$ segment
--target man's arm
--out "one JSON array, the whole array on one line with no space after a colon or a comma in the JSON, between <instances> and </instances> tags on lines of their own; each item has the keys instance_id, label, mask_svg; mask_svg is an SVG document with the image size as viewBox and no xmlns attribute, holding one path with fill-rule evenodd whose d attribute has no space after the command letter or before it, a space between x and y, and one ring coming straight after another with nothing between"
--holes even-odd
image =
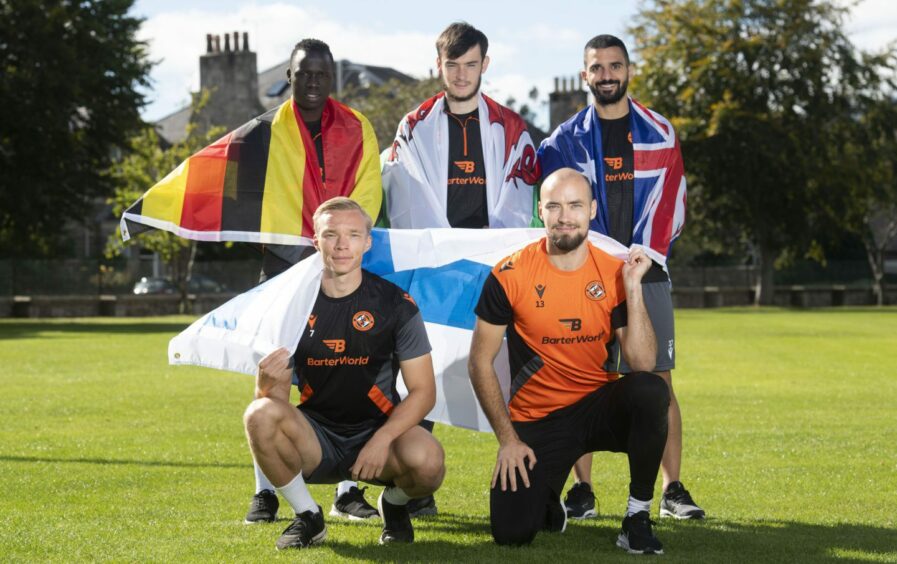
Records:
<instances>
[{"instance_id":1,"label":"man's arm","mask_svg":"<svg viewBox=\"0 0 897 564\"><path fill-rule=\"evenodd\" d=\"M655 334L644 303L641 281L644 275L651 267L652 263L642 249L636 247L630 250L629 258L622 268L623 281L626 295L627 313L627 326L617 329L617 337L620 341L622 354L626 361L633 371L653 371L656 365L657 347Z\"/></svg>"},{"instance_id":2,"label":"man's arm","mask_svg":"<svg viewBox=\"0 0 897 564\"><path fill-rule=\"evenodd\" d=\"M360 452L351 470L353 479L369 481L380 475L388 459L390 445L398 437L419 423L434 407L436 394L435 379L431 355L428 353L416 358L400 361L400 366L408 394L394 409L385 424L373 435Z\"/></svg>"},{"instance_id":3,"label":"man's arm","mask_svg":"<svg viewBox=\"0 0 897 564\"><path fill-rule=\"evenodd\" d=\"M491 324L478 318L474 331L468 365L471 382L478 400L495 433L500 445L491 485L492 488L500 481L502 492L506 490L509 481L512 492L517 490L516 474L515 469L519 470L525 486L529 487L526 459L528 458L530 471L536 463L536 456L530 447L521 441L513 428L493 363L500 349L507 326Z\"/></svg>"}]
</instances>

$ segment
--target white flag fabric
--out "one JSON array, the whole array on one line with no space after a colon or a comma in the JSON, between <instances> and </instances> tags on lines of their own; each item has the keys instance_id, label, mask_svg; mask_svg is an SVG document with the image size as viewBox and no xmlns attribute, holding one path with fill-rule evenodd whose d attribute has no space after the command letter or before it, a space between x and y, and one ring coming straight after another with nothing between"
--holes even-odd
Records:
<instances>
[{"instance_id":1,"label":"white flag fabric","mask_svg":"<svg viewBox=\"0 0 897 564\"><path fill-rule=\"evenodd\" d=\"M467 429L491 431L489 424L478 404L468 377L467 364L472 334L476 319L474 311L484 282L495 264L508 255L545 235L544 229L509 229L487 230L445 228L414 230L375 229L372 234L373 243L363 262L365 269L397 284L413 297L421 311L431 344L437 387L436 404L427 419ZM169 361L173 364L191 364L255 375L260 358L281 346L295 352L319 291L323 265L318 253L271 280L233 299L200 319L170 342ZM624 259L628 256L628 249L612 239L590 231L590 242L613 256ZM510 373L506 347L504 343L495 365L506 401L510 387ZM399 390L404 396L405 391L400 379Z\"/></svg>"}]
</instances>

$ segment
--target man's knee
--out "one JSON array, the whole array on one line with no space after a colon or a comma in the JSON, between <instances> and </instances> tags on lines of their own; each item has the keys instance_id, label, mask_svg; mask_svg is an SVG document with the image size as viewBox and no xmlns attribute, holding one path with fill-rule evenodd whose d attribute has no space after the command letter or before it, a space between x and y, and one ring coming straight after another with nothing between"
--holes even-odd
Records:
<instances>
[{"instance_id":1,"label":"man's knee","mask_svg":"<svg viewBox=\"0 0 897 564\"><path fill-rule=\"evenodd\" d=\"M428 440L422 440L406 453L404 464L415 476L415 482L422 487L435 491L440 487L445 474L444 451L440 443L429 435Z\"/></svg>"},{"instance_id":2,"label":"man's knee","mask_svg":"<svg viewBox=\"0 0 897 564\"><path fill-rule=\"evenodd\" d=\"M634 400L634 404L647 411L661 411L665 413L669 406L671 397L670 387L659 375L649 372L636 372L625 377L631 378L632 392Z\"/></svg>"},{"instance_id":3,"label":"man's knee","mask_svg":"<svg viewBox=\"0 0 897 564\"><path fill-rule=\"evenodd\" d=\"M252 401L247 408L243 416L245 430L249 435L253 436L261 432L266 432L277 426L283 415L282 413L283 407L277 402L269 398L260 398Z\"/></svg>"},{"instance_id":4,"label":"man's knee","mask_svg":"<svg viewBox=\"0 0 897 564\"><path fill-rule=\"evenodd\" d=\"M538 532L538 527L532 526L526 526L513 520L505 519L496 519L494 514L491 520L491 530L493 538L496 544L506 546L521 546L530 544L533 540Z\"/></svg>"}]
</instances>

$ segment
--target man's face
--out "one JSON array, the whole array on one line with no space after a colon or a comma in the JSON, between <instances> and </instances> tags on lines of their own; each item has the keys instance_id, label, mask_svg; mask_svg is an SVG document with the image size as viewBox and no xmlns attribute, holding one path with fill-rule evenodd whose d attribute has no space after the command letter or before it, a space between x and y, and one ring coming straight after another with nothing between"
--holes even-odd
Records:
<instances>
[{"instance_id":1,"label":"man's face","mask_svg":"<svg viewBox=\"0 0 897 564\"><path fill-rule=\"evenodd\" d=\"M586 52L585 59L585 68L581 73L581 77L588 85L596 100L599 105L610 105L619 102L625 95L628 88L630 67L627 63L623 50L618 47L611 47L600 49L591 49Z\"/></svg>"},{"instance_id":2,"label":"man's face","mask_svg":"<svg viewBox=\"0 0 897 564\"><path fill-rule=\"evenodd\" d=\"M595 217L597 210L596 202L591 198L591 188L586 180L578 175L568 175L551 182L547 179L541 190L541 198L539 206L539 214L545 225L547 235L553 246L564 252L569 252L579 247L587 237L590 220Z\"/></svg>"},{"instance_id":3,"label":"man's face","mask_svg":"<svg viewBox=\"0 0 897 564\"><path fill-rule=\"evenodd\" d=\"M360 268L363 255L371 246L371 237L367 230L367 223L365 217L359 212L355 210L336 210L322 214L315 223L314 245L321 253L326 271L335 276L340 276L351 272Z\"/></svg>"},{"instance_id":4,"label":"man's face","mask_svg":"<svg viewBox=\"0 0 897 564\"><path fill-rule=\"evenodd\" d=\"M328 56L318 53L298 50L291 60L288 72L288 78L291 85L292 96L299 108L308 112L315 112L323 109L327 99L330 95L333 81L333 69L332 62Z\"/></svg>"},{"instance_id":5,"label":"man's face","mask_svg":"<svg viewBox=\"0 0 897 564\"><path fill-rule=\"evenodd\" d=\"M464 102L474 97L479 91L482 75L487 69L489 62L489 57L482 57L480 46L475 44L463 55L455 59L443 59L441 54L437 59L437 63L443 83L446 95L450 101Z\"/></svg>"}]
</instances>

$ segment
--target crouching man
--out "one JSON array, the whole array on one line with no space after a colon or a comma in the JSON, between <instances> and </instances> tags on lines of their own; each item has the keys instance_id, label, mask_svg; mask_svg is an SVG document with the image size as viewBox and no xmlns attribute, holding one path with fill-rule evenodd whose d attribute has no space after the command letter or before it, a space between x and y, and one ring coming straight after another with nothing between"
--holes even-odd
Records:
<instances>
[{"instance_id":1,"label":"crouching man","mask_svg":"<svg viewBox=\"0 0 897 564\"><path fill-rule=\"evenodd\" d=\"M284 349L275 350L259 363L256 399L249 406L243 419L253 458L297 515L276 543L277 549L310 547L323 541L327 533L321 509L309 493L306 483L336 483L349 478L387 486L377 502L384 523L380 543L413 542L413 530L406 506L409 499L430 495L441 485L445 472L443 448L433 436L418 425L435 403L435 383L428 339L420 312L412 299L397 286L361 269L362 256L371 246L371 219L357 203L347 198L335 198L322 204L314 215L314 244L323 256L324 270L319 294L295 355ZM302 399L298 408L290 404L289 397L294 366ZM409 395L401 401L396 389L397 370L401 369Z\"/></svg>"}]
</instances>

